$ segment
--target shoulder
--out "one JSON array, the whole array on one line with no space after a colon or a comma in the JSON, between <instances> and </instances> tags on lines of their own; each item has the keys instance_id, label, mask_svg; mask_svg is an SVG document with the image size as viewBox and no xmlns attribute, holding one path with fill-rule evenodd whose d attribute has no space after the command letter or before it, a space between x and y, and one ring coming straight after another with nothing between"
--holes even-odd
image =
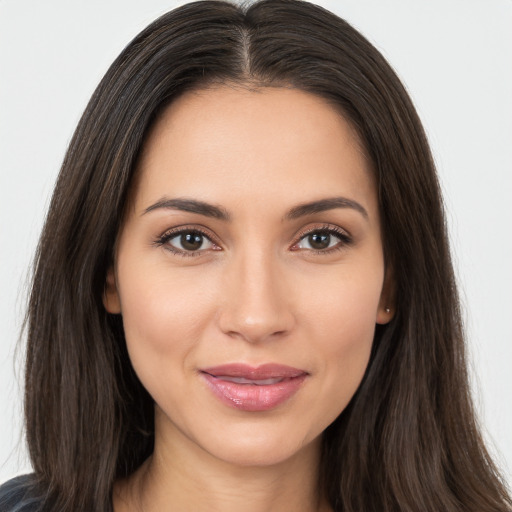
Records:
<instances>
[{"instance_id":1,"label":"shoulder","mask_svg":"<svg viewBox=\"0 0 512 512\"><path fill-rule=\"evenodd\" d=\"M16 477L0 485L0 512L37 512L41 504L41 499L37 497L35 490L35 483L33 474L29 474Z\"/></svg>"}]
</instances>

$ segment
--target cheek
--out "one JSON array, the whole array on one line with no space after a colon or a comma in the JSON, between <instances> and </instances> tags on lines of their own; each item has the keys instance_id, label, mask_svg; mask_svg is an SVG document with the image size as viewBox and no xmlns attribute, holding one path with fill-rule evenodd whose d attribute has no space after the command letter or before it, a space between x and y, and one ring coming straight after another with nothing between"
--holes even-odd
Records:
<instances>
[{"instance_id":1,"label":"cheek","mask_svg":"<svg viewBox=\"0 0 512 512\"><path fill-rule=\"evenodd\" d=\"M205 323L210 316L211 305L212 301L205 290L198 293L199 284L192 273L173 273L157 264L146 268L139 267L137 272L125 272L127 263L120 261L118 273L119 273L121 304L126 341L132 364L143 383L168 370L169 366L180 367L187 364L187 356L197 343Z\"/></svg>"},{"instance_id":2,"label":"cheek","mask_svg":"<svg viewBox=\"0 0 512 512\"><path fill-rule=\"evenodd\" d=\"M332 370L326 374L337 380L341 375L345 381L350 382L362 378L367 364L373 341L375 329L375 315L370 314L368 310L352 300L348 303L339 299L335 307L332 303L324 313L318 315L319 324L315 336L317 348L323 353L323 363Z\"/></svg>"},{"instance_id":3,"label":"cheek","mask_svg":"<svg viewBox=\"0 0 512 512\"><path fill-rule=\"evenodd\" d=\"M319 375L323 375L322 392L327 399L324 405L329 411L331 422L344 409L357 389L366 370L370 355L375 331L376 317L379 304L383 275L380 271L368 272L354 273L350 276L346 275L342 278L326 281L322 291L318 291L307 298L308 307L303 318L309 318L307 340L313 340L318 364L317 371Z\"/></svg>"},{"instance_id":4,"label":"cheek","mask_svg":"<svg viewBox=\"0 0 512 512\"><path fill-rule=\"evenodd\" d=\"M302 294L302 316L309 319L310 328L315 329L320 339L329 340L333 344L333 348L337 347L341 349L346 344L357 343L358 338L367 339L368 335L374 332L382 287L384 274L381 265L362 265L360 269L353 265L342 266L334 271L319 273L308 284L304 282L302 289L309 291Z\"/></svg>"}]
</instances>

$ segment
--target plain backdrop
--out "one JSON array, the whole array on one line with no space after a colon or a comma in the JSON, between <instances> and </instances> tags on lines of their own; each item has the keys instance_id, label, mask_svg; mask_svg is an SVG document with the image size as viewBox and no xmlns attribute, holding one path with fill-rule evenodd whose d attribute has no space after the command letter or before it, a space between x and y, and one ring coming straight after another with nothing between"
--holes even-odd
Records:
<instances>
[{"instance_id":1,"label":"plain backdrop","mask_svg":"<svg viewBox=\"0 0 512 512\"><path fill-rule=\"evenodd\" d=\"M428 133L436 159L445 196L452 247L464 308L474 395L489 447L511 483L512 479L512 326L512 0L334 0L318 2L352 23L377 46L402 78L414 101ZM16 347L26 299L26 278L55 179L70 137L89 98L106 69L128 41L157 16L184 2L163 0L0 0L0 482L30 469L22 434L22 349L16 359Z\"/></svg>"}]
</instances>

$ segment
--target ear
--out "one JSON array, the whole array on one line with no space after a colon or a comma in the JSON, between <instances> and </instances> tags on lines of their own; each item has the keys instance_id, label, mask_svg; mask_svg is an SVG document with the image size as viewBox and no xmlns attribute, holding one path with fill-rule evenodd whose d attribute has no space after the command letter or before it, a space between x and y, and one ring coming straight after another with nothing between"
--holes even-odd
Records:
<instances>
[{"instance_id":1,"label":"ear","mask_svg":"<svg viewBox=\"0 0 512 512\"><path fill-rule=\"evenodd\" d=\"M393 318L396 311L396 293L394 275L392 269L388 267L386 271L377 313L376 322L378 324L388 324Z\"/></svg>"},{"instance_id":2,"label":"ear","mask_svg":"<svg viewBox=\"0 0 512 512\"><path fill-rule=\"evenodd\" d=\"M115 314L121 314L121 305L116 281L115 272L112 265L107 272L105 283L105 287L103 297L103 302L104 306L108 313Z\"/></svg>"}]
</instances>

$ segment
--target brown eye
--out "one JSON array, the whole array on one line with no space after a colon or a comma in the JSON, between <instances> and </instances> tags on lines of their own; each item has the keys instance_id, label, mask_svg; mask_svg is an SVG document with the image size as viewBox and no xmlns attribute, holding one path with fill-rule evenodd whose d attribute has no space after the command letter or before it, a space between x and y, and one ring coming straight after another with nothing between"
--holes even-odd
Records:
<instances>
[{"instance_id":1,"label":"brown eye","mask_svg":"<svg viewBox=\"0 0 512 512\"><path fill-rule=\"evenodd\" d=\"M178 250L186 252L192 252L202 250L210 249L213 247L213 243L203 234L197 231L185 231L172 237L167 240L167 244Z\"/></svg>"},{"instance_id":2,"label":"brown eye","mask_svg":"<svg viewBox=\"0 0 512 512\"><path fill-rule=\"evenodd\" d=\"M320 230L312 231L304 235L294 247L294 250L308 250L324 252L328 253L330 249L341 248L351 243L351 240L349 236L333 229L322 229Z\"/></svg>"},{"instance_id":3,"label":"brown eye","mask_svg":"<svg viewBox=\"0 0 512 512\"><path fill-rule=\"evenodd\" d=\"M328 233L315 233L308 235L308 241L311 248L319 250L328 248L330 244L331 240L331 235Z\"/></svg>"}]
</instances>

